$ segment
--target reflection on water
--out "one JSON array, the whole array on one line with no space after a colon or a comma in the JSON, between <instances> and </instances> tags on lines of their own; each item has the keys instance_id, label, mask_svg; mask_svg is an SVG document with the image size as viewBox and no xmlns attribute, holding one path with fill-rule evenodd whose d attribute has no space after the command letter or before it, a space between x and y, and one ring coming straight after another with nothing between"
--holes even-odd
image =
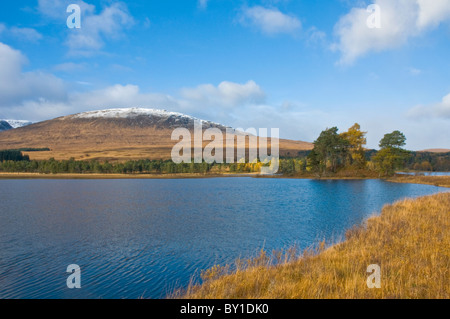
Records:
<instances>
[{"instance_id":1,"label":"reflection on water","mask_svg":"<svg viewBox=\"0 0 450 319\"><path fill-rule=\"evenodd\" d=\"M413 197L435 193L441 189L433 186L389 183L377 180L337 181L324 181L284 179L215 178L210 179L152 180L0 180L0 298L162 298L176 287L185 286L194 273L218 263L232 262L238 257L250 257L263 247L268 250L284 248L297 244L302 249L321 239L339 240L348 228L361 223L374 212L380 211L383 205L405 197ZM68 264L78 264L81 268L81 289L67 289L66 284Z\"/></svg>"}]
</instances>

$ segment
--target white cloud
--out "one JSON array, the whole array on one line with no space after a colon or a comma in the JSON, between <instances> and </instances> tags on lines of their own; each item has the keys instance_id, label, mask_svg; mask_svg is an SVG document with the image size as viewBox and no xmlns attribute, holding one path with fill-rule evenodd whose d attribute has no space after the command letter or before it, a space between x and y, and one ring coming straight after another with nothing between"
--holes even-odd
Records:
<instances>
[{"instance_id":1,"label":"white cloud","mask_svg":"<svg viewBox=\"0 0 450 319\"><path fill-rule=\"evenodd\" d=\"M450 0L417 0L419 7L419 14L418 18L417 25L420 29L431 27L435 27L450 18Z\"/></svg>"},{"instance_id":2,"label":"white cloud","mask_svg":"<svg viewBox=\"0 0 450 319\"><path fill-rule=\"evenodd\" d=\"M83 16L81 29L74 30L70 33L66 43L73 53L82 50L100 50L104 45L104 39L112 39L120 37L122 30L134 24L134 20L130 15L125 5L119 3L115 3L110 6L103 9L101 13L97 15L93 14Z\"/></svg>"},{"instance_id":3,"label":"white cloud","mask_svg":"<svg viewBox=\"0 0 450 319\"><path fill-rule=\"evenodd\" d=\"M339 40L331 47L341 52L340 64L351 64L360 57L370 52L376 52L396 48L406 43L411 37L415 37L445 21L450 21L450 0L439 0L435 1L423 0L375 0L375 4L379 6L381 10L381 29L367 27L367 20L371 13L367 12L366 8L353 8L347 15L343 16L335 26L335 32Z\"/></svg>"},{"instance_id":4,"label":"white cloud","mask_svg":"<svg viewBox=\"0 0 450 319\"><path fill-rule=\"evenodd\" d=\"M71 29L68 36L66 43L70 50L70 55L90 55L98 51L104 47L106 40L117 39L123 35L123 30L135 24L133 17L130 14L125 4L121 2L112 2L109 6L105 6L99 14L96 14L96 7L81 0L75 0L70 3L79 5L81 9L81 29ZM62 0L38 0L38 11L48 18L56 20L60 23L64 23L69 15L66 10L68 3Z\"/></svg>"},{"instance_id":5,"label":"white cloud","mask_svg":"<svg viewBox=\"0 0 450 319\"><path fill-rule=\"evenodd\" d=\"M262 103L265 99L265 94L261 88L253 81L249 81L244 84L232 83L234 82L223 81L217 87L211 84L201 85L195 88L184 88L181 93L182 97L205 107L219 107L231 109L244 104L253 103Z\"/></svg>"},{"instance_id":6,"label":"white cloud","mask_svg":"<svg viewBox=\"0 0 450 319\"><path fill-rule=\"evenodd\" d=\"M14 81L7 81L8 78L15 79L18 74L20 74L22 65L27 61L26 57L19 51L13 49L6 44L0 43L0 67L2 71L0 74L0 78L2 85L6 84Z\"/></svg>"},{"instance_id":7,"label":"white cloud","mask_svg":"<svg viewBox=\"0 0 450 319\"><path fill-rule=\"evenodd\" d=\"M179 108L179 101L168 95L153 93L141 93L139 86L127 84L129 85L114 85L100 90L96 90L88 92L78 93L71 94L68 102L74 109L77 108L77 111L82 111L103 108L140 107L157 108Z\"/></svg>"},{"instance_id":8,"label":"white cloud","mask_svg":"<svg viewBox=\"0 0 450 319\"><path fill-rule=\"evenodd\" d=\"M90 15L94 13L95 9L95 6L87 3L81 0L73 0L69 2L62 0L38 0L38 5L37 10L43 15L56 20L62 21L66 21L68 14L66 10L69 4L76 4L80 6L82 15L86 14Z\"/></svg>"},{"instance_id":9,"label":"white cloud","mask_svg":"<svg viewBox=\"0 0 450 319\"><path fill-rule=\"evenodd\" d=\"M241 19L241 23L245 25L250 25L255 27L259 29L264 33L271 35L283 33L292 33L300 29L302 25L299 19L294 16L282 13L278 9L274 8L265 8L261 6L255 6L253 7L244 8Z\"/></svg>"},{"instance_id":10,"label":"white cloud","mask_svg":"<svg viewBox=\"0 0 450 319\"><path fill-rule=\"evenodd\" d=\"M42 34L37 31L37 30L30 28L10 27L10 28L3 24L0 24L0 35L2 34L22 41L31 42L37 42L43 38Z\"/></svg>"},{"instance_id":11,"label":"white cloud","mask_svg":"<svg viewBox=\"0 0 450 319\"><path fill-rule=\"evenodd\" d=\"M0 75L0 109L4 109L21 101L34 99L44 97L51 100L64 98L65 94L65 86L62 80L50 74L38 71L30 72L23 72L22 67L27 61L26 57L19 51L12 49L11 47L0 42Z\"/></svg>"},{"instance_id":12,"label":"white cloud","mask_svg":"<svg viewBox=\"0 0 450 319\"><path fill-rule=\"evenodd\" d=\"M441 102L436 103L428 106L419 105L409 110L408 115L413 118L417 118L421 119L426 118L431 118L450 119L450 93L449 95L444 96Z\"/></svg>"},{"instance_id":13,"label":"white cloud","mask_svg":"<svg viewBox=\"0 0 450 319\"><path fill-rule=\"evenodd\" d=\"M32 42L36 42L42 39L43 36L39 32L34 29L30 28L23 28L13 27L9 29L11 33L14 37L17 37L26 41Z\"/></svg>"}]
</instances>

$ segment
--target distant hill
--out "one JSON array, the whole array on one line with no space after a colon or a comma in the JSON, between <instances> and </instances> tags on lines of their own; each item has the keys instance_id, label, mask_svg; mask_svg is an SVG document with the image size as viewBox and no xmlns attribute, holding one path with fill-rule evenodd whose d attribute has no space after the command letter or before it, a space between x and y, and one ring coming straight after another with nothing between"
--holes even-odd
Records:
<instances>
[{"instance_id":1,"label":"distant hill","mask_svg":"<svg viewBox=\"0 0 450 319\"><path fill-rule=\"evenodd\" d=\"M52 151L28 153L32 159L47 159L53 157L57 159L68 159L72 156L76 159L121 160L138 159L170 159L172 147L178 142L171 140L172 131L176 128L183 127L193 131L195 118L184 114L155 109L128 108L95 111L66 116L25 126L12 130L0 132L0 149L43 148L50 148ZM298 152L313 149L313 144L305 142L280 139L280 156L295 156ZM220 124L208 121L202 121L203 129L212 128L218 128L224 133L227 127ZM204 141L204 145L208 144L208 141Z\"/></svg>"},{"instance_id":2,"label":"distant hill","mask_svg":"<svg viewBox=\"0 0 450 319\"><path fill-rule=\"evenodd\" d=\"M423 152L438 153L445 153L450 152L450 149L428 149L424 150L418 152Z\"/></svg>"}]
</instances>

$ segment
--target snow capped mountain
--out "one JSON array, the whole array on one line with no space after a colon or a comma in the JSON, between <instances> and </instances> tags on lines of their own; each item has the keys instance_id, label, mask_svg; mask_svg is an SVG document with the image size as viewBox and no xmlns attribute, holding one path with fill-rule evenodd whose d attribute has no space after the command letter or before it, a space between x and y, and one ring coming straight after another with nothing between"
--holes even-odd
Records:
<instances>
[{"instance_id":1,"label":"snow capped mountain","mask_svg":"<svg viewBox=\"0 0 450 319\"><path fill-rule=\"evenodd\" d=\"M25 126L32 124L33 124L32 122L24 120L16 120L6 119L4 120L0 120L6 122L13 128L17 128Z\"/></svg>"},{"instance_id":2,"label":"snow capped mountain","mask_svg":"<svg viewBox=\"0 0 450 319\"><path fill-rule=\"evenodd\" d=\"M178 128L184 128L194 133L197 118L179 113L155 109L135 108L112 109L93 111L66 116L35 123L24 128L14 129L9 129L0 133L0 149L41 148L49 148L48 158L68 159L72 157L78 160L88 160L93 159L102 160L159 159L165 160L172 158L173 147L178 142L172 139L173 131ZM298 141L280 140L280 155L285 156L292 154L296 154L300 151L312 149L313 145L309 143ZM208 121L201 121L203 130L211 128L216 128L225 133L228 127ZM24 124L27 121L15 121L13 125ZM5 127L9 128L11 125L4 121Z\"/></svg>"},{"instance_id":3,"label":"snow capped mountain","mask_svg":"<svg viewBox=\"0 0 450 319\"><path fill-rule=\"evenodd\" d=\"M185 123L188 122L199 121L203 123L212 126L216 126L225 127L218 123L203 120L187 115L181 113L158 109L146 108L136 108L120 108L91 111L80 113L73 115L66 116L62 118L63 120L70 119L135 119L141 117L145 117L158 119L165 120L171 120L172 123L179 122Z\"/></svg>"},{"instance_id":4,"label":"snow capped mountain","mask_svg":"<svg viewBox=\"0 0 450 319\"><path fill-rule=\"evenodd\" d=\"M157 109L137 108L120 108L116 109L109 109L93 111L86 112L73 115L68 117L77 118L132 118L140 116L147 116L168 117L173 116L184 117L188 117L192 119L196 119L194 118L180 113Z\"/></svg>"}]
</instances>

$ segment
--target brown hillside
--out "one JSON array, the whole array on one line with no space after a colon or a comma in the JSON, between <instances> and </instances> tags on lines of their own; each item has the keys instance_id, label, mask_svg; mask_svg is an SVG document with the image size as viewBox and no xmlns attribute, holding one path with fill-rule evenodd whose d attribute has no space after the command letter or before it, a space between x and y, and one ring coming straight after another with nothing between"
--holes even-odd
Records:
<instances>
[{"instance_id":1,"label":"brown hillside","mask_svg":"<svg viewBox=\"0 0 450 319\"><path fill-rule=\"evenodd\" d=\"M426 149L428 150L423 150L418 152L423 152L438 153L445 153L450 152L450 149Z\"/></svg>"},{"instance_id":2,"label":"brown hillside","mask_svg":"<svg viewBox=\"0 0 450 319\"><path fill-rule=\"evenodd\" d=\"M27 152L31 159L47 159L53 157L58 160L73 157L78 160L83 159L116 160L120 161L130 159L170 159L172 148L178 141L171 141L172 131L178 127L186 127L192 131L194 122L192 118L186 116L170 114L166 116L140 114L130 117L82 117L75 115L58 118L7 131L0 132L0 149L39 148L48 148L52 151L42 152ZM280 140L280 155L295 155L299 151L312 149L312 144L306 142L286 140ZM203 129L215 127L225 132L226 127L210 122L203 122ZM204 141L204 145L209 143Z\"/></svg>"}]
</instances>

